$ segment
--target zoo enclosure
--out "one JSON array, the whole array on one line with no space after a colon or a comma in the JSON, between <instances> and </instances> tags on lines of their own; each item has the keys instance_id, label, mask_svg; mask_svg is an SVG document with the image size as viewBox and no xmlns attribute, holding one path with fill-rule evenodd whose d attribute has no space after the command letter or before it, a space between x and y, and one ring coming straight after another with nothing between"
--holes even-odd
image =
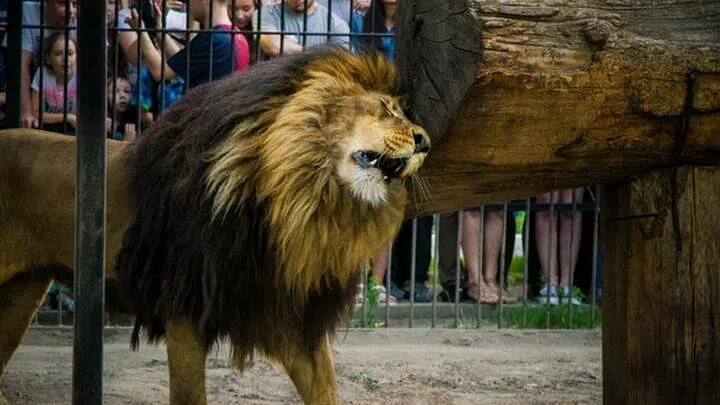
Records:
<instances>
[{"instance_id":1,"label":"zoo enclosure","mask_svg":"<svg viewBox=\"0 0 720 405\"><path fill-rule=\"evenodd\" d=\"M490 323L491 315L498 327L527 327L528 311L537 312L538 305L545 307L544 326L535 323L535 327L577 327L573 321L577 314L573 314L574 305L568 304L560 322L551 321L551 315L556 316L559 311L551 306L550 297L543 302L535 303L531 296L537 291L538 261L534 257L531 264L530 253L537 257L534 239L534 214L538 212L550 212L551 216L567 211L588 213L585 223L592 222L591 231L586 232L582 240L585 246L591 240L591 246L583 256L585 282L581 297L586 297L582 305L577 308L581 312L589 312L590 322L585 322L588 327L596 326L597 269L598 263L597 232L598 205L594 193L589 193L589 201L569 204L539 204L532 201L517 201L483 207L482 212L503 211L502 240L502 258L507 256L508 248L518 244L522 245L521 276L515 279L516 291L521 299L520 304L504 305L502 296L496 306L487 307L484 316L483 307L479 302L475 305L461 302L463 295L461 283L455 283L455 290L445 295L451 303L439 303L436 293L430 305L415 303L413 291L414 283L410 283L410 299L395 308L389 304L377 306L372 293L367 301L368 289L363 289L363 298L358 309L356 326L391 325L393 318L406 318L408 326L413 327L417 309L421 318L430 318L430 326L438 326L438 309L442 318L452 317L452 323L446 326L468 325L474 323L477 327ZM107 91L112 93L112 106L117 103L116 80L123 69L118 65L122 62L119 35L128 32L135 34L143 32L162 34L159 42L165 41L166 36L172 36L175 40L187 42L190 35L209 31L205 29L193 29L190 14L184 10L169 10L167 1L162 1L161 6L165 16L160 28L124 28L120 22L127 14L120 1L111 3L108 33L109 81L112 85L107 87ZM255 60L261 62L265 57L258 43L262 35L281 34L280 52L283 52L284 39L301 36L303 43L308 36L342 37L352 41L352 37L367 36L388 37L394 34L373 29L371 33L306 32L308 14L303 12L303 32L287 31L284 26L279 31L262 29L262 9L264 5L260 2L253 29L238 29L227 35L242 35L254 40L256 45L251 49ZM142 93L148 90L143 87L158 86L145 84L137 70L133 81L134 109L134 120L138 136L142 136L142 118L145 113L161 114L166 105L166 91L149 91L150 109L144 106ZM68 65L67 61L71 35L76 29L72 22L71 7L66 7L65 26L49 25L44 22L46 2L39 2L41 21L36 25L22 25L23 29L36 29L40 31L41 47L49 31L64 31L64 68L67 74ZM437 265L439 253L439 220L437 215L434 222L434 245L431 262L435 264L435 271L431 272L430 288L434 292L439 290ZM508 212L520 212L525 215L520 240L508 236ZM61 132L68 132L68 86L64 86L62 126L53 128ZM499 266L500 280L506 281L511 268L518 269L517 263L514 268L511 261L502 259ZM63 321L63 307L61 302L57 307L57 316L43 315L43 323L55 318L59 325L67 324L67 320ZM145 17L152 3L141 1L136 7L139 14ZM43 92L39 92L38 122L43 126ZM484 215L480 231L481 238L479 267L483 268L483 255ZM457 280L463 279L464 272L458 259L455 271ZM108 113L112 128L116 127L117 113L115 109ZM143 66L143 54L138 46L136 51L137 66ZM389 265L385 288L389 291L393 265ZM45 80L44 69L38 69L39 85L41 89ZM415 281L417 265L414 260L411 266L411 279ZM352 1L348 8L349 15L347 20L351 22L353 17L353 6ZM417 253L417 239L413 237L411 250ZM517 319L509 324L506 317L507 311ZM44 65L44 53L40 53L38 60L39 67ZM166 59L164 46L159 46L162 60ZM283 6L280 10L282 22L287 11ZM9 112L20 110L18 106L9 105ZM327 4L329 9L335 10L333 1L329 0ZM232 11L236 10L237 1L230 1ZM11 73L10 84L19 83ZM182 83L186 92L189 85L189 80ZM545 263L545 269L553 268L553 263ZM457 255L462 255L459 238ZM169 27L170 11L175 13ZM186 64L190 65L190 54L187 53ZM10 101L18 101L20 97L9 97ZM184 23L186 27L177 27L178 21ZM547 241L548 251L552 240L548 237ZM11 34L9 45L14 42ZM344 2L335 0L336 5ZM209 65L213 62L211 53ZM587 273L591 273L589 283ZM218 12L211 8L210 13ZM405 323L396 321L399 326ZM388 257L392 262L392 253ZM362 285L368 285L367 279ZM328 21L331 15L327 13Z\"/></svg>"}]
</instances>

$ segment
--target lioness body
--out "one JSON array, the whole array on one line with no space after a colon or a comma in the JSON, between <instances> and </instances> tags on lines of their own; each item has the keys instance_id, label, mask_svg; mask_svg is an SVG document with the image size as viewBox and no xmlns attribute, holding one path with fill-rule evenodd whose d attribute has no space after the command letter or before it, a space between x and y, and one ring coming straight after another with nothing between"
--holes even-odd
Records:
<instances>
[{"instance_id":1,"label":"lioness body","mask_svg":"<svg viewBox=\"0 0 720 405\"><path fill-rule=\"evenodd\" d=\"M23 129L0 131L0 231L0 286L19 272L28 270L32 266L61 266L71 272L74 263L75 195L75 138L42 131ZM132 206L124 175L127 171L122 166L121 157L124 143L108 140L106 254L107 277L114 278L113 260L122 242L122 238L130 219Z\"/></svg>"},{"instance_id":2,"label":"lioness body","mask_svg":"<svg viewBox=\"0 0 720 405\"><path fill-rule=\"evenodd\" d=\"M397 84L394 68L383 59L333 50L295 55L195 89L172 106L135 144L109 143L107 252L108 278L118 278L123 299L136 317L132 345L137 345L141 329L152 343L164 338L168 348L171 403L205 404L204 369L206 352L221 339L231 342L233 365L242 370L256 351L282 363L306 403L335 403L335 378L329 342L335 328L351 311L361 265L379 248L389 243L403 219L406 194L403 181L416 173L429 150L429 136L406 118L393 95ZM11 131L0 134L0 298L0 367L7 361L23 335L53 276L70 267L73 259L74 139L35 131Z\"/></svg>"}]
</instances>

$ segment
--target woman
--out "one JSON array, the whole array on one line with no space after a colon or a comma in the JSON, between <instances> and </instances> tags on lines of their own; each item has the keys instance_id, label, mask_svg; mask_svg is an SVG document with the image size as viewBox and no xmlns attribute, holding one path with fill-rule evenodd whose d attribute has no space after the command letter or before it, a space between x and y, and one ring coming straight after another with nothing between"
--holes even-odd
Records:
<instances>
[{"instance_id":1,"label":"woman","mask_svg":"<svg viewBox=\"0 0 720 405\"><path fill-rule=\"evenodd\" d=\"M256 51L256 43L253 31L255 31L253 21L257 9L259 4L259 0L228 0L228 13L235 29L239 30L245 38L248 44L250 53L250 64L254 64L256 61L257 52Z\"/></svg>"},{"instance_id":2,"label":"woman","mask_svg":"<svg viewBox=\"0 0 720 405\"><path fill-rule=\"evenodd\" d=\"M383 54L391 60L395 60L395 34L396 19L395 16L397 0L373 0L370 6L367 10L364 15L355 12L351 24L351 31L355 33L374 34L389 34L386 36L370 36L362 35L353 37L351 42L354 49L365 49L377 51Z\"/></svg>"}]
</instances>

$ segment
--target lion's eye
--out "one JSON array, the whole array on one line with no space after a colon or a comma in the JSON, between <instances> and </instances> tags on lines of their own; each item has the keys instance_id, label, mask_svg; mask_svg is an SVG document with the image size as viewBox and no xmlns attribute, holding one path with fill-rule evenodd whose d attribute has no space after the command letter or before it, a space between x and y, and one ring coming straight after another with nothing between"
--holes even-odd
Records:
<instances>
[{"instance_id":1,"label":"lion's eye","mask_svg":"<svg viewBox=\"0 0 720 405\"><path fill-rule=\"evenodd\" d=\"M391 117L398 117L399 115L397 109L394 104L390 102L391 101L385 99L381 99L381 102L384 108L386 114Z\"/></svg>"}]
</instances>

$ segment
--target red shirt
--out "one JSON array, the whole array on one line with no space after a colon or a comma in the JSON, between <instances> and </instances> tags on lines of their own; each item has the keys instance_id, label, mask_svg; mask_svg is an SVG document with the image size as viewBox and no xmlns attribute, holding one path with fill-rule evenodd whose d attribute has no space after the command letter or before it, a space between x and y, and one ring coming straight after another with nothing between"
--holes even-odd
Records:
<instances>
[{"instance_id":1,"label":"red shirt","mask_svg":"<svg viewBox=\"0 0 720 405\"><path fill-rule=\"evenodd\" d=\"M223 24L213 27L213 29L221 29L229 31L233 30L237 32L234 38L235 52L234 70L237 71L246 69L249 65L249 46L244 36L238 31L233 29L233 27L229 24Z\"/></svg>"}]
</instances>

